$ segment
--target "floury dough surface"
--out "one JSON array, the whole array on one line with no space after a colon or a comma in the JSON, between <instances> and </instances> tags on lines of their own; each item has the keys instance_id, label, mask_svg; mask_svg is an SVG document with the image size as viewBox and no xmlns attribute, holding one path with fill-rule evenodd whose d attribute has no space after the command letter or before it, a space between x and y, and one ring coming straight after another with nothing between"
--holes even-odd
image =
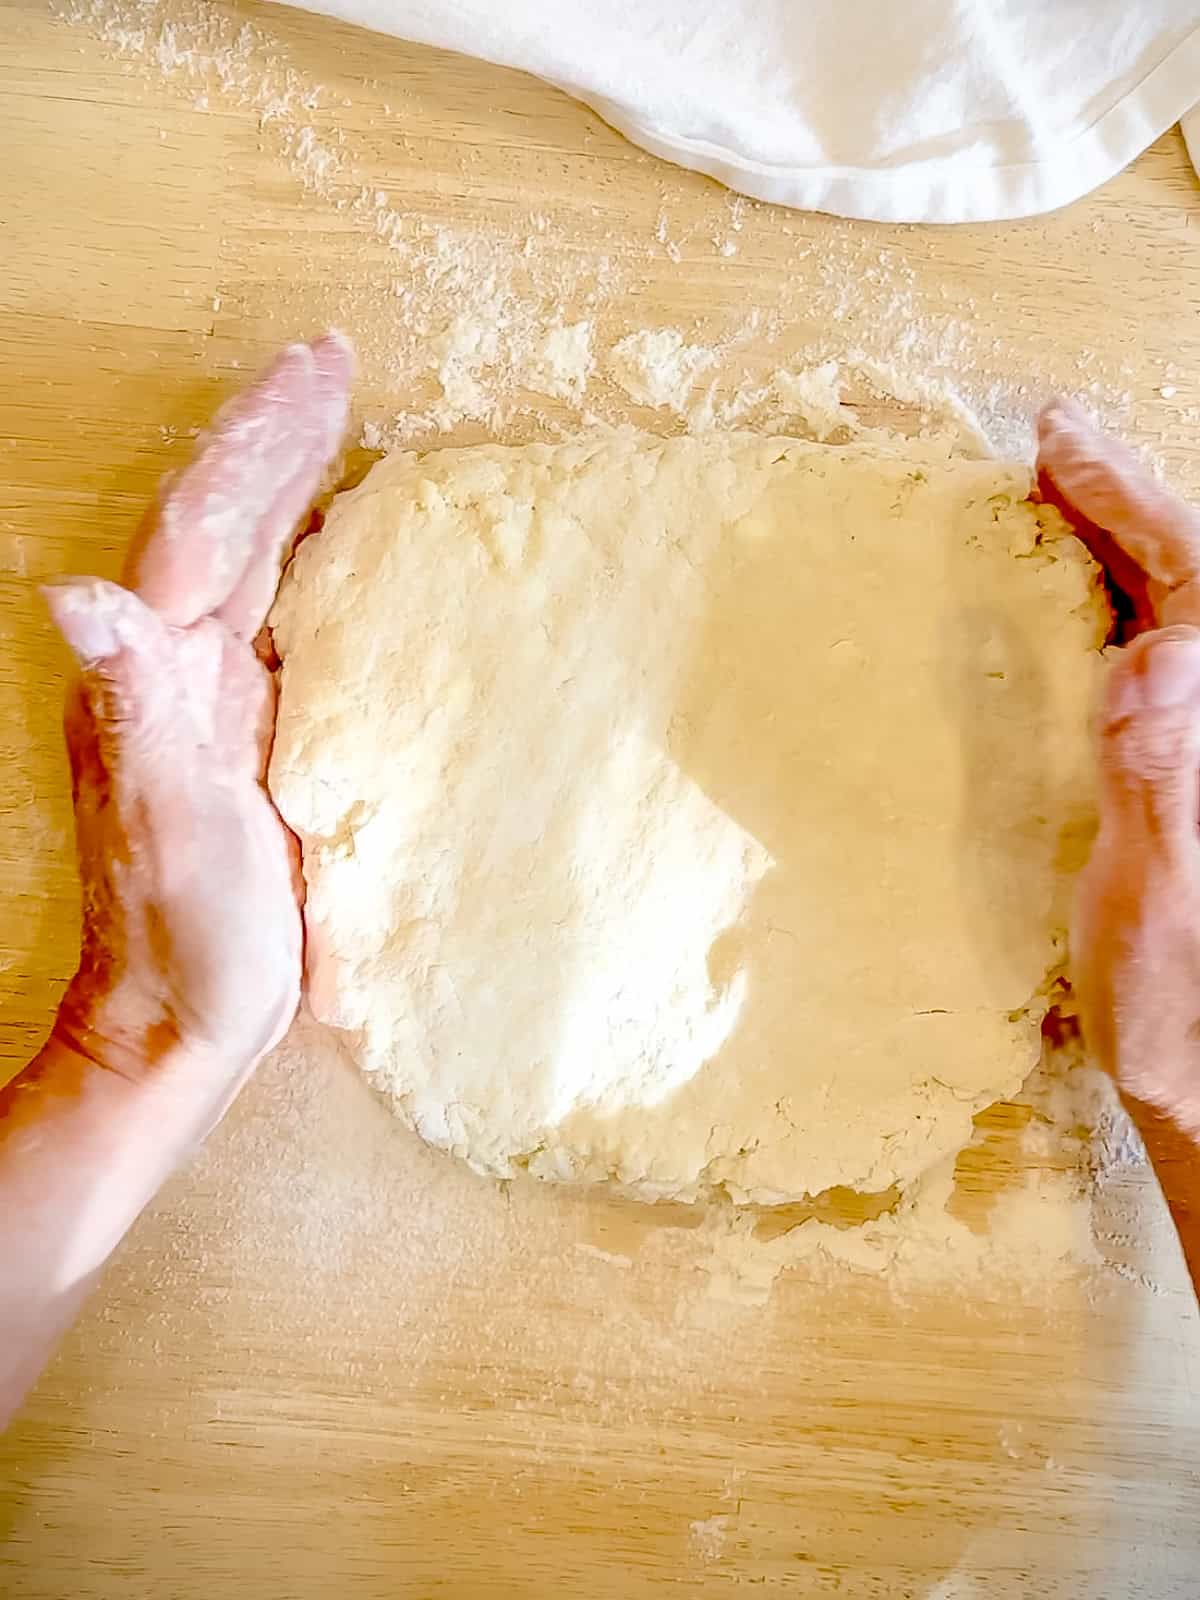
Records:
<instances>
[{"instance_id":1,"label":"floury dough surface","mask_svg":"<svg viewBox=\"0 0 1200 1600\"><path fill-rule=\"evenodd\" d=\"M647 1196L689 1196L721 1184L737 1199L776 1202L843 1185L871 1191L906 1183L969 1136L972 1113L1020 1085L1035 1058L1048 978L1062 958L1070 879L1090 837L1089 719L1107 617L1093 567L1079 545L1027 502L1024 468L737 435L396 454L335 503L324 530L301 545L271 617L284 669L270 789L304 846L312 1007L417 1132L489 1173L584 1181L611 1178Z\"/></svg>"}]
</instances>

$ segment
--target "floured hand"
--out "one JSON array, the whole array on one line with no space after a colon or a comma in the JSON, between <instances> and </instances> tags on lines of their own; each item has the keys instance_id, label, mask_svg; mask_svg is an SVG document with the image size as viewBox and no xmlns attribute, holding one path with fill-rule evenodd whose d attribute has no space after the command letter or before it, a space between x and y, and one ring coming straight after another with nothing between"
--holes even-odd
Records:
<instances>
[{"instance_id":1,"label":"floured hand","mask_svg":"<svg viewBox=\"0 0 1200 1600\"><path fill-rule=\"evenodd\" d=\"M1168 1114L1187 1132L1200 1138L1200 515L1152 479L1128 451L1096 430L1078 408L1059 402L1046 409L1039 422L1039 470L1045 492L1065 508L1077 530L1127 600L1126 637L1132 640L1114 661L1100 714L1100 829L1079 886L1071 941L1073 969L1088 1046L1128 1093Z\"/></svg>"},{"instance_id":2,"label":"floured hand","mask_svg":"<svg viewBox=\"0 0 1200 1600\"><path fill-rule=\"evenodd\" d=\"M60 1008L54 1034L85 1057L134 1079L178 1061L189 1074L210 1074L218 1098L227 1098L257 1059L279 1039L295 1012L300 986L301 927L290 841L261 783L274 726L274 688L252 645L275 592L282 557L343 438L352 358L344 341L331 336L286 350L267 374L221 413L186 470L167 482L133 546L121 586L95 578L73 579L46 588L49 610L82 667L65 715L84 898L81 964Z\"/></svg>"}]
</instances>

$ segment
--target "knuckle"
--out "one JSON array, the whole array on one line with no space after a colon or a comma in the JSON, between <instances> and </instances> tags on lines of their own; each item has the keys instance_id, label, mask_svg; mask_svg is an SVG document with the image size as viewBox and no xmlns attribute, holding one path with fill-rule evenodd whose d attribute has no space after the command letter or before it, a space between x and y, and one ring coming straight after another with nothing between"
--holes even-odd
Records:
<instances>
[{"instance_id":1,"label":"knuckle","mask_svg":"<svg viewBox=\"0 0 1200 1600\"><path fill-rule=\"evenodd\" d=\"M1139 779L1154 786L1180 780L1190 772L1194 765L1197 741L1193 716L1183 708L1148 708L1122 717L1108 724L1104 734L1105 753L1108 763L1119 772Z\"/></svg>"}]
</instances>

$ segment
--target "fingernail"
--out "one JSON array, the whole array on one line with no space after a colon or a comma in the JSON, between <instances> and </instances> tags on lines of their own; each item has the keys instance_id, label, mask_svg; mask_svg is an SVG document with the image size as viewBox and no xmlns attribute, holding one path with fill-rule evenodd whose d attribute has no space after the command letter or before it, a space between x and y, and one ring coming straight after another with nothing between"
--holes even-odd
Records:
<instances>
[{"instance_id":1,"label":"fingernail","mask_svg":"<svg viewBox=\"0 0 1200 1600\"><path fill-rule=\"evenodd\" d=\"M344 373L348 379L354 376L357 366L355 348L351 339L339 329L331 327L313 341L313 348L319 362L323 365L332 363L340 374Z\"/></svg>"},{"instance_id":2,"label":"fingernail","mask_svg":"<svg viewBox=\"0 0 1200 1600\"><path fill-rule=\"evenodd\" d=\"M312 348L317 367L318 389L324 407L324 450L328 454L335 452L340 445L348 423L349 393L356 366L354 350L350 341L339 330L330 330L312 343Z\"/></svg>"},{"instance_id":3,"label":"fingernail","mask_svg":"<svg viewBox=\"0 0 1200 1600\"><path fill-rule=\"evenodd\" d=\"M119 648L112 610L95 579L89 578L63 578L40 586L52 619L66 642L83 665L113 656Z\"/></svg>"},{"instance_id":4,"label":"fingernail","mask_svg":"<svg viewBox=\"0 0 1200 1600\"><path fill-rule=\"evenodd\" d=\"M1043 438L1050 433L1088 436L1095 432L1094 425L1088 415L1077 404L1061 396L1050 401L1042 410L1038 418L1038 431Z\"/></svg>"}]
</instances>

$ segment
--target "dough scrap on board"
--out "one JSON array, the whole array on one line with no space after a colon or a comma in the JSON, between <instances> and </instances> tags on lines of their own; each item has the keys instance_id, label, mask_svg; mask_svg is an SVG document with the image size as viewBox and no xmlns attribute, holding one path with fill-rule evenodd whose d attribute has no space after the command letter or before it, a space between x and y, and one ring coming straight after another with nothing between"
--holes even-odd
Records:
<instances>
[{"instance_id":1,"label":"dough scrap on board","mask_svg":"<svg viewBox=\"0 0 1200 1600\"><path fill-rule=\"evenodd\" d=\"M731 434L657 441L639 438L392 455L334 504L323 530L299 547L271 617L283 668L270 790L304 847L311 1007L419 1135L492 1175L615 1181L646 1197L691 1197L721 1185L738 1201L777 1203L843 1185L873 1192L909 1182L968 1138L973 1113L1019 1086L1036 1058L1048 979L1062 962L1070 882L1091 834L1089 722L1108 616L1093 564L1052 515L1028 504L1029 472L1011 465Z\"/></svg>"}]
</instances>

